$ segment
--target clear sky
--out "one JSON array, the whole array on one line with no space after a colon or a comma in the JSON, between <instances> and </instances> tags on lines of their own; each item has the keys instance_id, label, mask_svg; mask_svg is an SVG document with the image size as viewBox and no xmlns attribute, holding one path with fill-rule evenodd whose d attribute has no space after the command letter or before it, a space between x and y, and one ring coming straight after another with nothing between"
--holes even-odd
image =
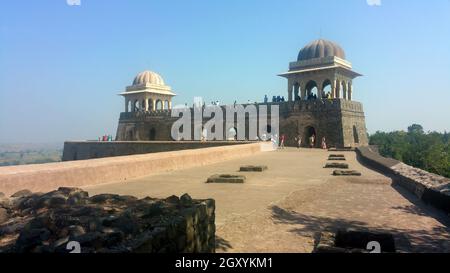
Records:
<instances>
[{"instance_id":1,"label":"clear sky","mask_svg":"<svg viewBox=\"0 0 450 273\"><path fill-rule=\"evenodd\" d=\"M287 70L289 62L295 60L300 49L309 42L320 37L339 43L344 49L355 70L365 76L354 80L354 99L364 103L368 132L404 129L412 123L422 124L426 130L450 131L450 0L368 0L382 5L369 5L366 0L272 0L161 0L157 1L95 0L81 0L80 6L69 6L65 0L11 0L2 2L0 8L0 142L57 142L70 139L94 139L106 133L115 135L119 114L124 108L123 98L118 96L140 71L152 70L160 74L178 95L173 104L191 103L194 96L202 96L207 101L218 100L222 103L243 102L263 99L264 94L287 96L286 80L276 75Z\"/></svg>"}]
</instances>

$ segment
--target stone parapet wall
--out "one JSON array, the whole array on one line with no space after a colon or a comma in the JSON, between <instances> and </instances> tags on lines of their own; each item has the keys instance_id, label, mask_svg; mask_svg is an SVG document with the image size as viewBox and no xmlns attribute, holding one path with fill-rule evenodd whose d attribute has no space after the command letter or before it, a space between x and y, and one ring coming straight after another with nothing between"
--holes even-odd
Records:
<instances>
[{"instance_id":1,"label":"stone parapet wall","mask_svg":"<svg viewBox=\"0 0 450 273\"><path fill-rule=\"evenodd\" d=\"M263 143L256 143L252 144L247 144L178 151L126 156L122 156L85 160L40 164L0 167L0 191L8 195L23 189L27 189L36 192L44 192L54 190L60 187L80 187L115 182L124 182L130 179L170 171L211 164L242 157L250 156L262 151Z\"/></svg>"},{"instance_id":2,"label":"stone parapet wall","mask_svg":"<svg viewBox=\"0 0 450 273\"><path fill-rule=\"evenodd\" d=\"M64 161L81 160L99 158L119 156L142 154L155 153L163 152L205 148L213 147L226 146L255 143L254 142L236 141L207 141L203 142L199 141L115 141L111 142L91 141L65 141L62 160Z\"/></svg>"},{"instance_id":3,"label":"stone parapet wall","mask_svg":"<svg viewBox=\"0 0 450 273\"><path fill-rule=\"evenodd\" d=\"M394 178L394 182L400 185L416 195L420 199L427 203L445 211L445 212L450 213L450 179L407 165L397 160L389 158L386 158L377 153L376 150L368 146L364 147L358 147L356 150L359 157L362 162L371 167Z\"/></svg>"}]
</instances>

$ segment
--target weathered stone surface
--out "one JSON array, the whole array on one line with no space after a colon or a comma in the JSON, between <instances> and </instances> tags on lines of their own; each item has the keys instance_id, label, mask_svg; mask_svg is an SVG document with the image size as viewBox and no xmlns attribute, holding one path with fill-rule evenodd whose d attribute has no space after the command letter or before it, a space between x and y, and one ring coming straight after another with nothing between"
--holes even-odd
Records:
<instances>
[{"instance_id":1,"label":"weathered stone surface","mask_svg":"<svg viewBox=\"0 0 450 273\"><path fill-rule=\"evenodd\" d=\"M334 162L332 163L328 163L323 167L326 168L333 168L344 169L348 169L349 167L347 163L338 163Z\"/></svg>"},{"instance_id":2,"label":"weathered stone surface","mask_svg":"<svg viewBox=\"0 0 450 273\"><path fill-rule=\"evenodd\" d=\"M7 210L4 208L0 208L0 224L1 224L5 222L9 219L9 216Z\"/></svg>"},{"instance_id":3,"label":"weathered stone surface","mask_svg":"<svg viewBox=\"0 0 450 273\"><path fill-rule=\"evenodd\" d=\"M207 183L244 183L246 179L246 177L241 175L220 174L219 174L211 176L207 179Z\"/></svg>"},{"instance_id":4,"label":"weathered stone surface","mask_svg":"<svg viewBox=\"0 0 450 273\"><path fill-rule=\"evenodd\" d=\"M11 195L11 197L15 198L24 197L25 197L32 194L32 192L28 190L24 189L26 190L21 190Z\"/></svg>"},{"instance_id":5,"label":"weathered stone surface","mask_svg":"<svg viewBox=\"0 0 450 273\"><path fill-rule=\"evenodd\" d=\"M333 173L334 176L361 176L361 173L357 171L353 170L334 170Z\"/></svg>"},{"instance_id":6,"label":"weathered stone surface","mask_svg":"<svg viewBox=\"0 0 450 273\"><path fill-rule=\"evenodd\" d=\"M265 165L248 165L244 166L241 166L240 169L241 172L262 172L268 169L269 168Z\"/></svg>"},{"instance_id":7,"label":"weathered stone surface","mask_svg":"<svg viewBox=\"0 0 450 273\"><path fill-rule=\"evenodd\" d=\"M72 188L59 188L58 190L43 194L34 194L18 195L16 204L11 209L11 215L6 209L0 208L0 220L0 252L63 252L67 253L66 246L69 241L76 241L80 243L83 252L89 253L96 252L100 253L117 252L215 252L215 207L214 200L194 200L187 193L180 197L172 196L163 200L150 198L138 199L132 196L123 196L111 194L101 194L89 198L88 194L80 189ZM2 243L2 236L16 237L16 240L6 240L8 244ZM69 201L73 196L77 198L76 202Z\"/></svg>"}]
</instances>

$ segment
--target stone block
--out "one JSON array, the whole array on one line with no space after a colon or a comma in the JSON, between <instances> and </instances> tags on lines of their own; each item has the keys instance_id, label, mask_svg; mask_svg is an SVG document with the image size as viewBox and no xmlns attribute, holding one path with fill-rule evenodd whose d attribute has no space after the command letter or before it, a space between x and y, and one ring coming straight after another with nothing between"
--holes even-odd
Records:
<instances>
[{"instance_id":1,"label":"stone block","mask_svg":"<svg viewBox=\"0 0 450 273\"><path fill-rule=\"evenodd\" d=\"M331 163L327 163L324 167L325 168L331 168L344 169L348 169L349 167L347 163L340 163L335 162Z\"/></svg>"},{"instance_id":2,"label":"stone block","mask_svg":"<svg viewBox=\"0 0 450 273\"><path fill-rule=\"evenodd\" d=\"M268 169L269 168L265 165L248 165L244 166L241 166L240 168L240 172L262 172Z\"/></svg>"},{"instance_id":3,"label":"stone block","mask_svg":"<svg viewBox=\"0 0 450 273\"><path fill-rule=\"evenodd\" d=\"M244 183L246 179L246 177L241 175L220 174L219 174L211 176L207 179L207 183Z\"/></svg>"},{"instance_id":4,"label":"stone block","mask_svg":"<svg viewBox=\"0 0 450 273\"><path fill-rule=\"evenodd\" d=\"M353 170L334 170L333 173L334 176L361 176L361 173L357 171Z\"/></svg>"}]
</instances>

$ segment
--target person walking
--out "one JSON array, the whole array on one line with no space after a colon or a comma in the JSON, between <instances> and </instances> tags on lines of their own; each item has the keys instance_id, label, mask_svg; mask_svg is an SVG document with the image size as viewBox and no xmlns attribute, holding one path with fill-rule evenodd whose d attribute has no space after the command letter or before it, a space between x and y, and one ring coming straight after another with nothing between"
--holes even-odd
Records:
<instances>
[{"instance_id":1,"label":"person walking","mask_svg":"<svg viewBox=\"0 0 450 273\"><path fill-rule=\"evenodd\" d=\"M285 148L285 134L282 134L280 137L280 148L283 149Z\"/></svg>"},{"instance_id":2,"label":"person walking","mask_svg":"<svg viewBox=\"0 0 450 273\"><path fill-rule=\"evenodd\" d=\"M299 136L295 137L295 141L297 142L297 148L300 149L302 143L302 139L301 135L297 135Z\"/></svg>"}]
</instances>

